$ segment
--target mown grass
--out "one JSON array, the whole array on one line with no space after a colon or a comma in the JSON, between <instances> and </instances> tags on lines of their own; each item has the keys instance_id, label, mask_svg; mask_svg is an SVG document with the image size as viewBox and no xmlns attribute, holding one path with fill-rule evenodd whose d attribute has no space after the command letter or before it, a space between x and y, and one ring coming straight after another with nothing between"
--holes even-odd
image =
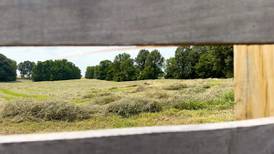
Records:
<instances>
[{"instance_id":1,"label":"mown grass","mask_svg":"<svg viewBox=\"0 0 274 154\"><path fill-rule=\"evenodd\" d=\"M39 133L51 132L70 131L89 130L94 129L117 128L132 127L151 126L174 125L185 124L208 123L216 122L229 121L234 120L233 111L231 110L216 111L208 110L201 110L193 111L185 110L169 109L162 112L156 113L143 113L139 115L127 118L123 118L117 115L99 116L94 117L87 120L73 122L55 121L34 122L30 121L26 121L18 123L7 120L1 120L0 134L6 134Z\"/></svg>"},{"instance_id":2,"label":"mown grass","mask_svg":"<svg viewBox=\"0 0 274 154\"><path fill-rule=\"evenodd\" d=\"M234 112L233 112L234 98L232 79L183 80L155 80L124 82L115 82L83 79L81 80L60 81L52 82L31 82L27 81L12 83L0 83L0 134L10 134L42 132L69 131L108 128L136 127L141 126L168 125L172 125L202 123L229 121L234 120Z\"/></svg>"},{"instance_id":3,"label":"mown grass","mask_svg":"<svg viewBox=\"0 0 274 154\"><path fill-rule=\"evenodd\" d=\"M32 98L39 100L44 100L48 97L47 96L39 95L31 95L20 93L7 89L0 89L0 94L4 95L3 98L9 101L13 99L24 98L30 98L34 99Z\"/></svg>"}]
</instances>

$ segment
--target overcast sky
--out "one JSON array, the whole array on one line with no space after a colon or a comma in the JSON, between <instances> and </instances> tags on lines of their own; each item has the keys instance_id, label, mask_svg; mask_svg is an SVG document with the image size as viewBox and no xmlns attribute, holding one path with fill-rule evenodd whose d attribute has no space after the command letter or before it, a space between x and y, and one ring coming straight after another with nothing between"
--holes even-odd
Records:
<instances>
[{"instance_id":1,"label":"overcast sky","mask_svg":"<svg viewBox=\"0 0 274 154\"><path fill-rule=\"evenodd\" d=\"M120 53L128 53L134 58L136 57L140 49L147 49L151 51L157 48L165 58L171 58L175 53L176 47L138 47L130 46L128 47L0 47L0 53L3 54L9 58L15 60L19 63L28 60L36 62L39 61L43 61L51 59L67 59L72 62L80 68L83 75L87 66L93 66L98 64L102 60L113 60L116 55Z\"/></svg>"}]
</instances>

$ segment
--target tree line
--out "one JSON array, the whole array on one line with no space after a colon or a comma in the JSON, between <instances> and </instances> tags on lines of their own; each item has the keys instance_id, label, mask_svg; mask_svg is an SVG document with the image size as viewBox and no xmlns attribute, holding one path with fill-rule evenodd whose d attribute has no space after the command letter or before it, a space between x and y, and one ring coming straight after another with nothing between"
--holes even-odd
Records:
<instances>
[{"instance_id":1,"label":"tree line","mask_svg":"<svg viewBox=\"0 0 274 154\"><path fill-rule=\"evenodd\" d=\"M40 61L36 63L29 61L25 61L16 65L16 61L12 60L1 54L0 55L0 81L4 82L15 81L16 81L17 76L16 72L17 68L20 73L21 78L26 79L31 79L34 81L50 81L63 80L76 79L80 79L81 77L81 73L80 69L71 62L67 61L66 59L60 60L49 60L42 62Z\"/></svg>"},{"instance_id":2,"label":"tree line","mask_svg":"<svg viewBox=\"0 0 274 154\"><path fill-rule=\"evenodd\" d=\"M150 52L147 50L141 50L135 59L131 58L130 54L124 53L120 54L116 56L113 62L109 60L104 60L99 63L99 65L95 66L91 66L87 67L85 78L90 79L110 80L117 81L128 81L139 80L152 79L156 79L162 74L163 74L162 68L164 63L164 59L158 50L152 50L154 51Z\"/></svg>"},{"instance_id":3,"label":"tree line","mask_svg":"<svg viewBox=\"0 0 274 154\"><path fill-rule=\"evenodd\" d=\"M184 46L176 48L178 49L175 52L175 57L170 58L165 61L163 57L158 50L153 50L151 53L147 50L141 50L135 59L131 58L129 54L124 53L116 56L113 62L109 60L104 60L99 63L99 65L87 67L85 78L90 79L110 80L115 81L131 81L135 80L156 79L163 77L167 79L185 79L208 78L229 78L233 77L233 46Z\"/></svg>"},{"instance_id":4,"label":"tree line","mask_svg":"<svg viewBox=\"0 0 274 154\"><path fill-rule=\"evenodd\" d=\"M113 61L108 60L104 60L95 66L88 66L86 70L85 78L90 79L94 79L114 81L129 81L164 78L169 79L184 79L207 78L229 78L233 77L233 50L232 46L180 46L175 52L175 56L165 60L161 53L157 50L150 51L146 50L140 50L136 58L131 58L130 54L124 53L117 55ZM20 73L21 78L30 79L34 81L53 81L57 80L80 79L81 77L81 70L74 64L65 59L61 60L49 60L42 62L38 62L36 63L29 61L22 62L17 65L15 61L8 58L1 54L0 55L0 81L15 81L17 76L16 72L17 68Z\"/></svg>"},{"instance_id":5,"label":"tree line","mask_svg":"<svg viewBox=\"0 0 274 154\"><path fill-rule=\"evenodd\" d=\"M229 78L233 77L233 46L192 46L190 47L179 47L175 52L175 57L170 58L166 62L166 66L165 71L166 73L165 78L176 79L184 79L207 78Z\"/></svg>"},{"instance_id":6,"label":"tree line","mask_svg":"<svg viewBox=\"0 0 274 154\"><path fill-rule=\"evenodd\" d=\"M48 60L43 62L39 62L33 66L32 73L32 80L35 81L52 81L63 80L76 79L80 79L81 77L81 73L80 69L71 62L70 62L65 59L61 60L57 60L53 61L54 60Z\"/></svg>"}]
</instances>

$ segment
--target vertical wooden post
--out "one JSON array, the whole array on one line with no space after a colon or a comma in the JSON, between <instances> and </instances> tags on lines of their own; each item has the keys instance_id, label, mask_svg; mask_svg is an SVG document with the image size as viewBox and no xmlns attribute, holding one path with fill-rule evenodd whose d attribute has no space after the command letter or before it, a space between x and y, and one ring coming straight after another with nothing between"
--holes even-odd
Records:
<instances>
[{"instance_id":1,"label":"vertical wooden post","mask_svg":"<svg viewBox=\"0 0 274 154\"><path fill-rule=\"evenodd\" d=\"M234 48L234 70L235 88L236 112L237 119L247 119L263 117L270 116L274 116L274 45L235 45Z\"/></svg>"}]
</instances>

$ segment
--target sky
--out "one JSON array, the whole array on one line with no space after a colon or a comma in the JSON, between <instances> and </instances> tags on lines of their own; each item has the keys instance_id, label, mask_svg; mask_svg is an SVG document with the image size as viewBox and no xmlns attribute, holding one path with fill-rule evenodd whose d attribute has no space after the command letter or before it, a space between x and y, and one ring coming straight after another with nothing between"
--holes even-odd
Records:
<instances>
[{"instance_id":1,"label":"sky","mask_svg":"<svg viewBox=\"0 0 274 154\"><path fill-rule=\"evenodd\" d=\"M126 53L130 54L132 58L135 58L141 49L146 49L150 51L155 49L159 50L166 59L174 56L177 46L154 47L139 47L133 46L117 47L113 46L109 47L79 47L71 46L69 47L0 47L0 54L3 54L9 58L14 60L18 63L22 62L27 60L35 62L40 61L60 59L67 59L72 62L81 69L82 76L84 74L87 66L93 66L98 65L100 61L108 59L109 60L114 60L115 56L121 53Z\"/></svg>"}]
</instances>

